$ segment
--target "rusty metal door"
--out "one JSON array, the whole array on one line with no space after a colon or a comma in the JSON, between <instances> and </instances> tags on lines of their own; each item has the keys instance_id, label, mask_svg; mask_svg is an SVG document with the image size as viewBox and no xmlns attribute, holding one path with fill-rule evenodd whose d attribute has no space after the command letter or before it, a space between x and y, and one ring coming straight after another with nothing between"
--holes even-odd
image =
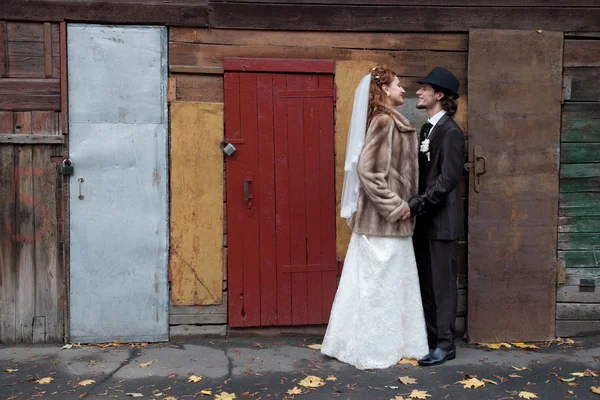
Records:
<instances>
[{"instance_id":1,"label":"rusty metal door","mask_svg":"<svg viewBox=\"0 0 600 400\"><path fill-rule=\"evenodd\" d=\"M469 255L468 288L468 335L472 342L544 340L555 338L555 309L558 199L559 195L558 178L561 112L563 35L558 32L496 30L472 30L469 37L469 65L468 86L469 108L469 156L471 160L468 236Z\"/></svg>"},{"instance_id":2,"label":"rusty metal door","mask_svg":"<svg viewBox=\"0 0 600 400\"><path fill-rule=\"evenodd\" d=\"M167 269L168 241L168 176L167 172L168 130L166 95L167 61L167 30L163 27L68 25L69 143L70 157L75 165L75 175L71 176L70 207L70 334L72 342L143 341L163 341L168 339L168 292Z\"/></svg>"}]
</instances>

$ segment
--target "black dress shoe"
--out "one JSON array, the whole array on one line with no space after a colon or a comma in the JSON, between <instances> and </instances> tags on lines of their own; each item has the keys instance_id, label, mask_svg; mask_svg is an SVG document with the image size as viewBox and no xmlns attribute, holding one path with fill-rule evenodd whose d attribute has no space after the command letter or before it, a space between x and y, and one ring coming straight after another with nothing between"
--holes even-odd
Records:
<instances>
[{"instance_id":1,"label":"black dress shoe","mask_svg":"<svg viewBox=\"0 0 600 400\"><path fill-rule=\"evenodd\" d=\"M445 350L440 348L437 348L432 351L426 356L420 360L418 362L420 366L431 366L440 365L444 363L445 361L455 359L456 357L456 349L449 350Z\"/></svg>"}]
</instances>

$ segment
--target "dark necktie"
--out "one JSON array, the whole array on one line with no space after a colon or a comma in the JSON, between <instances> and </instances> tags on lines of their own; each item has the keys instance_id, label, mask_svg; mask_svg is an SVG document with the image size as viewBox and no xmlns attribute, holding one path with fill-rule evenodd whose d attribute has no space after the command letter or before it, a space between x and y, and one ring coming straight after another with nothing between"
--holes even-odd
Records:
<instances>
[{"instance_id":1,"label":"dark necktie","mask_svg":"<svg viewBox=\"0 0 600 400\"><path fill-rule=\"evenodd\" d=\"M433 126L431 123L427 122L423 127L423 139L428 138L430 131Z\"/></svg>"}]
</instances>

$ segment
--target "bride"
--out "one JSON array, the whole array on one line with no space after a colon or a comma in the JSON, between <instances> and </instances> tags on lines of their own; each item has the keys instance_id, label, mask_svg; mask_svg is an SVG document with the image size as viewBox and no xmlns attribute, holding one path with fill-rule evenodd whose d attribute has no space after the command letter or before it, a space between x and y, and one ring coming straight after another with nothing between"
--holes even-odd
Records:
<instances>
[{"instance_id":1,"label":"bride","mask_svg":"<svg viewBox=\"0 0 600 400\"><path fill-rule=\"evenodd\" d=\"M386 368L396 364L402 357L419 359L429 353L416 264L412 241L414 218L407 219L408 199L418 192L418 139L414 126L394 108L404 103L404 92L394 71L376 66L361 81L356 90L347 147L341 216L347 219L349 226L353 231L321 352L360 369Z\"/></svg>"}]
</instances>

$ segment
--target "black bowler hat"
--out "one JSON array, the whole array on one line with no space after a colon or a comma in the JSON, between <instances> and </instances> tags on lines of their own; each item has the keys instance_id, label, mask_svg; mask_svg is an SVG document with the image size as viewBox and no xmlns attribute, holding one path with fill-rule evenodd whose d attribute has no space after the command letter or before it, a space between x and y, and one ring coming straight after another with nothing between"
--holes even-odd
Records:
<instances>
[{"instance_id":1,"label":"black bowler hat","mask_svg":"<svg viewBox=\"0 0 600 400\"><path fill-rule=\"evenodd\" d=\"M447 94L452 95L456 98L458 98L459 81L454 74L444 68L440 67L435 67L427 76L419 80L418 83L422 84L425 83L439 87L443 92Z\"/></svg>"}]
</instances>

